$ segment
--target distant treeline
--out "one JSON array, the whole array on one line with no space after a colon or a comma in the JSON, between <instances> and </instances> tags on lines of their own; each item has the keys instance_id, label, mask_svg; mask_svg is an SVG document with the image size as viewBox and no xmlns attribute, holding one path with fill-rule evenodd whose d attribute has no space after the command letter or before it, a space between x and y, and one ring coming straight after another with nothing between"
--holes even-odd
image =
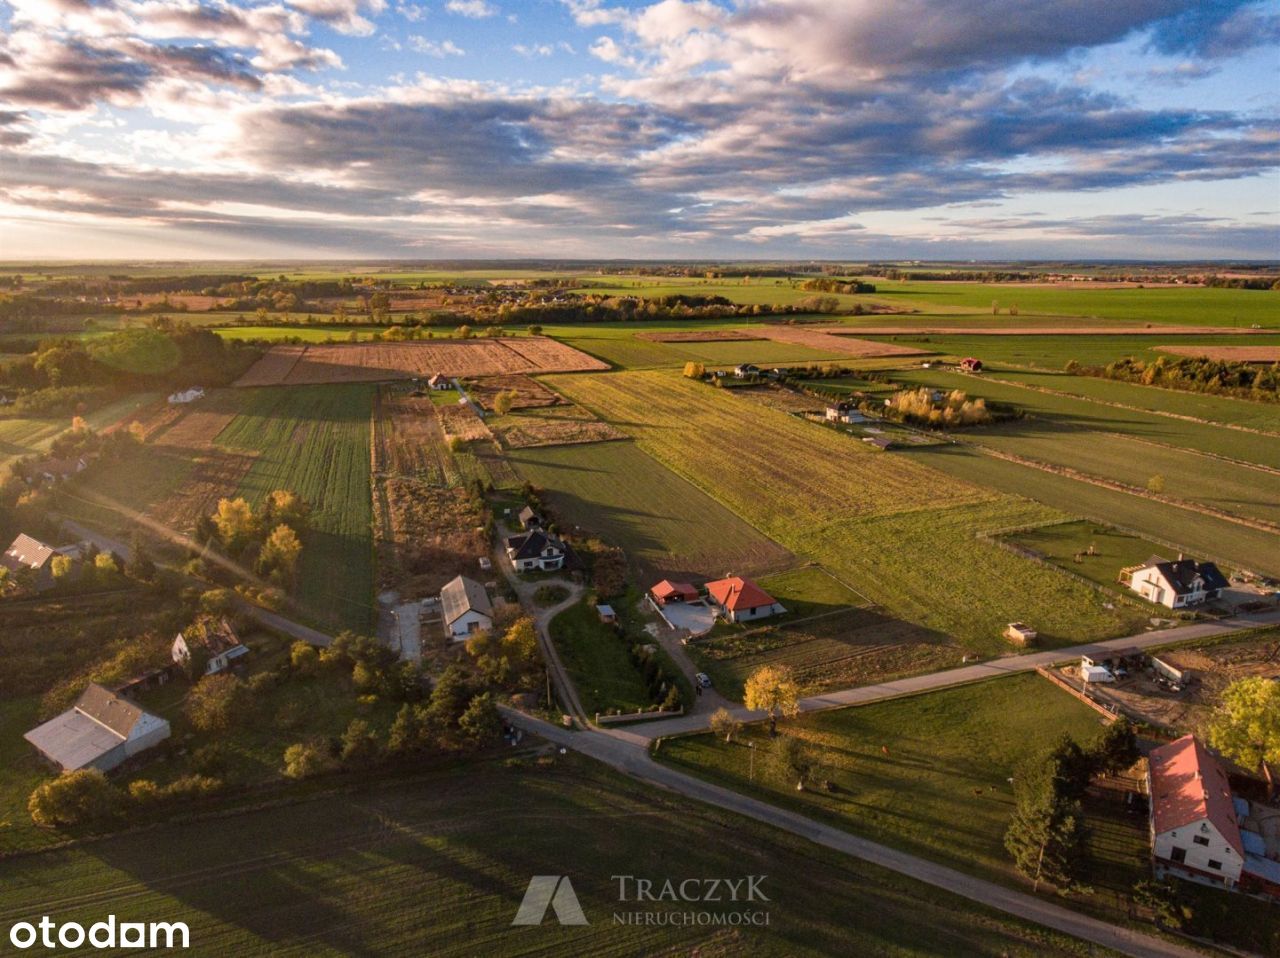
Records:
<instances>
[{"instance_id":1,"label":"distant treeline","mask_svg":"<svg viewBox=\"0 0 1280 958\"><path fill-rule=\"evenodd\" d=\"M1207 357L1159 358L1151 362L1129 357L1102 366L1082 366L1072 361L1067 364L1067 371L1079 374L1177 389L1263 401L1277 401L1280 397L1280 363L1268 365L1211 359Z\"/></svg>"}]
</instances>

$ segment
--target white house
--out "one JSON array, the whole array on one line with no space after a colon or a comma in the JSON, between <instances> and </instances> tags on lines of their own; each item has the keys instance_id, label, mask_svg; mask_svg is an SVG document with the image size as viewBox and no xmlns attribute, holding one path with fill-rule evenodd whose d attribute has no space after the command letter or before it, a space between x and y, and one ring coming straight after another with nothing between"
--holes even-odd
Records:
<instances>
[{"instance_id":1,"label":"white house","mask_svg":"<svg viewBox=\"0 0 1280 958\"><path fill-rule=\"evenodd\" d=\"M746 363L735 366L733 374L735 378L742 379L749 378L760 375L760 368L754 364Z\"/></svg>"},{"instance_id":2,"label":"white house","mask_svg":"<svg viewBox=\"0 0 1280 958\"><path fill-rule=\"evenodd\" d=\"M1239 882L1246 855L1235 806L1226 774L1217 759L1191 734L1155 749L1149 755L1148 783L1153 866L1158 878L1170 874L1208 884L1232 888Z\"/></svg>"},{"instance_id":3,"label":"white house","mask_svg":"<svg viewBox=\"0 0 1280 958\"><path fill-rule=\"evenodd\" d=\"M171 647L171 658L177 665L184 665L190 659L193 648L201 649L209 657L203 674L210 675L219 673L229 668L234 661L248 653L248 648L241 643L235 631L226 618L213 619L205 616L177 635Z\"/></svg>"},{"instance_id":4,"label":"white house","mask_svg":"<svg viewBox=\"0 0 1280 958\"><path fill-rule=\"evenodd\" d=\"M489 630L493 627L493 607L485 590L481 584L460 574L444 586L440 594L445 628L453 641L462 641L477 632Z\"/></svg>"},{"instance_id":5,"label":"white house","mask_svg":"<svg viewBox=\"0 0 1280 958\"><path fill-rule=\"evenodd\" d=\"M1153 555L1145 564L1125 570L1121 573L1121 582L1127 574L1129 588L1149 601L1174 609L1195 605L1218 597L1229 583L1213 562L1199 562L1181 557L1174 563Z\"/></svg>"},{"instance_id":6,"label":"white house","mask_svg":"<svg viewBox=\"0 0 1280 958\"><path fill-rule=\"evenodd\" d=\"M826 407L825 414L826 421L850 424L859 424L867 421L867 417L860 412L856 407L848 403L842 403Z\"/></svg>"},{"instance_id":7,"label":"white house","mask_svg":"<svg viewBox=\"0 0 1280 958\"><path fill-rule=\"evenodd\" d=\"M452 390L454 386L451 380L438 373L431 376L428 382L429 389L440 391Z\"/></svg>"},{"instance_id":8,"label":"white house","mask_svg":"<svg viewBox=\"0 0 1280 958\"><path fill-rule=\"evenodd\" d=\"M168 404L184 404L193 402L198 400L204 398L205 394L203 387L193 387L186 390L169 395L168 400Z\"/></svg>"},{"instance_id":9,"label":"white house","mask_svg":"<svg viewBox=\"0 0 1280 958\"><path fill-rule=\"evenodd\" d=\"M505 541L506 553L515 571L554 571L563 568L566 555L566 548L560 540L540 530L536 529L525 534L508 537Z\"/></svg>"},{"instance_id":10,"label":"white house","mask_svg":"<svg viewBox=\"0 0 1280 958\"><path fill-rule=\"evenodd\" d=\"M170 726L166 720L145 711L135 704L95 683L88 686L72 708L25 734L24 738L34 746L44 758L65 772L86 768L96 768L104 772L113 769L129 758L158 744L170 736Z\"/></svg>"},{"instance_id":11,"label":"white house","mask_svg":"<svg viewBox=\"0 0 1280 958\"><path fill-rule=\"evenodd\" d=\"M752 580L734 576L706 583L706 589L709 597L729 622L740 622L785 613L786 609Z\"/></svg>"}]
</instances>

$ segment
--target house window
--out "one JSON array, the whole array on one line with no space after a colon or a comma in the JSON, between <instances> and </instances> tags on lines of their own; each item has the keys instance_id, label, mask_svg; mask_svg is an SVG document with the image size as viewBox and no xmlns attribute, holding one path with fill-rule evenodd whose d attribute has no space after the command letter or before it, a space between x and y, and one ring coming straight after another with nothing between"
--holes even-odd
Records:
<instances>
[{"instance_id":1,"label":"house window","mask_svg":"<svg viewBox=\"0 0 1280 958\"><path fill-rule=\"evenodd\" d=\"M1208 837L1198 835L1193 837L1193 841L1197 844L1204 846L1208 846L1210 843Z\"/></svg>"},{"instance_id":2,"label":"house window","mask_svg":"<svg viewBox=\"0 0 1280 958\"><path fill-rule=\"evenodd\" d=\"M1209 868L1216 870L1222 870L1222 862L1215 860L1209 860L1207 864Z\"/></svg>"},{"instance_id":3,"label":"house window","mask_svg":"<svg viewBox=\"0 0 1280 958\"><path fill-rule=\"evenodd\" d=\"M1186 854L1186 849L1176 846L1172 848L1170 855L1171 860L1177 863L1181 863L1185 862Z\"/></svg>"}]
</instances>

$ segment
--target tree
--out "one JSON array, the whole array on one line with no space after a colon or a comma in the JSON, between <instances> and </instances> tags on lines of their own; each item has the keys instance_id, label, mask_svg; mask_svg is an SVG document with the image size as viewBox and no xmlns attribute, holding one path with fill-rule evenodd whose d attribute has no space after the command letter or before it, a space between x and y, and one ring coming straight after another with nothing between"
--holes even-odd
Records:
<instances>
[{"instance_id":1,"label":"tree","mask_svg":"<svg viewBox=\"0 0 1280 958\"><path fill-rule=\"evenodd\" d=\"M535 336L541 336L544 328L540 325L535 324L528 326L529 335Z\"/></svg>"},{"instance_id":2,"label":"tree","mask_svg":"<svg viewBox=\"0 0 1280 958\"><path fill-rule=\"evenodd\" d=\"M799 713L799 689L788 667L766 665L758 668L747 678L744 689L744 704L748 709L766 711L770 720L770 735L777 735L777 721L780 716L793 717Z\"/></svg>"},{"instance_id":3,"label":"tree","mask_svg":"<svg viewBox=\"0 0 1280 958\"><path fill-rule=\"evenodd\" d=\"M36 826L50 828L98 824L113 818L122 810L123 794L111 784L99 769L80 769L39 785L29 796L28 810Z\"/></svg>"},{"instance_id":4,"label":"tree","mask_svg":"<svg viewBox=\"0 0 1280 958\"><path fill-rule=\"evenodd\" d=\"M683 371L683 375L688 378L695 379L704 379L706 374L704 363L690 361L685 364Z\"/></svg>"},{"instance_id":5,"label":"tree","mask_svg":"<svg viewBox=\"0 0 1280 958\"><path fill-rule=\"evenodd\" d=\"M1158 495L1164 492L1166 484L1163 475L1159 474L1154 474L1148 480L1146 486L1148 492Z\"/></svg>"},{"instance_id":6,"label":"tree","mask_svg":"<svg viewBox=\"0 0 1280 958\"><path fill-rule=\"evenodd\" d=\"M72 571L73 565L73 561L71 557L63 555L56 555L51 562L51 571L54 581L60 584L66 581Z\"/></svg>"},{"instance_id":7,"label":"tree","mask_svg":"<svg viewBox=\"0 0 1280 958\"><path fill-rule=\"evenodd\" d=\"M517 395L514 390L510 391L500 391L494 395L493 405L495 413L504 416L510 413Z\"/></svg>"},{"instance_id":8,"label":"tree","mask_svg":"<svg viewBox=\"0 0 1280 958\"><path fill-rule=\"evenodd\" d=\"M223 545L230 551L238 551L252 534L254 525L252 510L245 498L228 499L224 498L219 500L214 517L214 522Z\"/></svg>"},{"instance_id":9,"label":"tree","mask_svg":"<svg viewBox=\"0 0 1280 958\"><path fill-rule=\"evenodd\" d=\"M258 564L261 571L269 574L278 581L291 581L295 575L298 561L302 550L302 543L291 527L282 523L277 525L268 537L259 554Z\"/></svg>"},{"instance_id":10,"label":"tree","mask_svg":"<svg viewBox=\"0 0 1280 958\"><path fill-rule=\"evenodd\" d=\"M290 648L290 663L293 670L302 675L313 675L319 667L319 654L313 646L301 639L293 643Z\"/></svg>"},{"instance_id":11,"label":"tree","mask_svg":"<svg viewBox=\"0 0 1280 958\"><path fill-rule=\"evenodd\" d=\"M195 728L205 732L223 731L232 726L242 715L248 704L247 689L238 677L229 673L203 676L189 693L185 706L185 712Z\"/></svg>"},{"instance_id":12,"label":"tree","mask_svg":"<svg viewBox=\"0 0 1280 958\"><path fill-rule=\"evenodd\" d=\"M470 679L465 671L459 665L451 665L440 675L430 697L427 713L433 727L442 731L455 727L460 717L466 709L473 692Z\"/></svg>"},{"instance_id":13,"label":"tree","mask_svg":"<svg viewBox=\"0 0 1280 958\"><path fill-rule=\"evenodd\" d=\"M1209 725L1209 743L1225 756L1250 769L1261 769L1264 763L1280 763L1280 683L1262 676L1252 676L1235 681L1227 687Z\"/></svg>"},{"instance_id":14,"label":"tree","mask_svg":"<svg viewBox=\"0 0 1280 958\"><path fill-rule=\"evenodd\" d=\"M139 581L149 582L154 579L156 572L156 565L145 548L140 535L135 531L131 537L130 550L130 557L125 568L126 574Z\"/></svg>"},{"instance_id":15,"label":"tree","mask_svg":"<svg viewBox=\"0 0 1280 958\"><path fill-rule=\"evenodd\" d=\"M429 727L430 723L424 707L407 703L402 705L389 731L388 740L388 750L394 753L403 754L422 749L430 743Z\"/></svg>"},{"instance_id":16,"label":"tree","mask_svg":"<svg viewBox=\"0 0 1280 958\"><path fill-rule=\"evenodd\" d=\"M343 764L353 768L367 767L376 763L381 756L382 749L377 737L369 723L363 719L355 718L349 724L343 735L340 757Z\"/></svg>"},{"instance_id":17,"label":"tree","mask_svg":"<svg viewBox=\"0 0 1280 958\"><path fill-rule=\"evenodd\" d=\"M325 743L315 740L291 745L285 750L283 772L286 777L294 779L304 779L335 770L337 766L337 761Z\"/></svg>"},{"instance_id":18,"label":"tree","mask_svg":"<svg viewBox=\"0 0 1280 958\"><path fill-rule=\"evenodd\" d=\"M1041 881L1048 881L1060 890L1067 890L1073 887L1084 861L1084 825L1078 802L1063 802L1038 801L1025 804L1020 802L1004 838L1006 848L1010 853L1019 872L1033 881L1033 890L1038 890Z\"/></svg>"},{"instance_id":19,"label":"tree","mask_svg":"<svg viewBox=\"0 0 1280 958\"><path fill-rule=\"evenodd\" d=\"M778 775L788 782L794 781L796 790L801 792L817 766L817 762L812 750L805 741L794 735L786 735L775 740L770 753L770 758Z\"/></svg>"},{"instance_id":20,"label":"tree","mask_svg":"<svg viewBox=\"0 0 1280 958\"><path fill-rule=\"evenodd\" d=\"M1096 770L1108 775L1130 767L1140 756L1134 728L1126 719L1121 718L1104 728L1091 749L1091 753Z\"/></svg>"},{"instance_id":21,"label":"tree","mask_svg":"<svg viewBox=\"0 0 1280 958\"><path fill-rule=\"evenodd\" d=\"M726 743L731 742L732 738L741 728L741 723L727 708L721 707L710 716L710 728L717 735L723 735Z\"/></svg>"},{"instance_id":22,"label":"tree","mask_svg":"<svg viewBox=\"0 0 1280 958\"><path fill-rule=\"evenodd\" d=\"M491 693L485 692L472 698L458 720L459 728L474 745L481 747L491 744L497 740L501 733L502 721Z\"/></svg>"}]
</instances>

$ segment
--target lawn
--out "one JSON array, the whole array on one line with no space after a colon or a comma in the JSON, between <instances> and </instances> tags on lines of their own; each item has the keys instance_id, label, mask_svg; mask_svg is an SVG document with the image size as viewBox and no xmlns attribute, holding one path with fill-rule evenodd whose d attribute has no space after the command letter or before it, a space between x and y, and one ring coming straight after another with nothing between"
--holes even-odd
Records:
<instances>
[{"instance_id":1,"label":"lawn","mask_svg":"<svg viewBox=\"0 0 1280 958\"><path fill-rule=\"evenodd\" d=\"M593 604L584 600L558 614L551 622L550 635L588 715L613 711L630 712L648 708L653 704L642 675L629 658L628 640L623 638L611 627L600 622Z\"/></svg>"},{"instance_id":2,"label":"lawn","mask_svg":"<svg viewBox=\"0 0 1280 958\"><path fill-rule=\"evenodd\" d=\"M187 922L195 953L253 956L374 955L590 955L695 954L716 958L732 955L972 954L1054 958L1094 953L1084 944L739 818L644 787L595 764L571 756L477 763L387 786L360 786L292 804L145 831L0 863L6 924L47 914L55 921L89 924L113 913L120 920ZM688 905L617 903L617 873L663 880L764 875L768 927L662 923L619 925L609 917L620 910L685 911ZM590 924L563 928L551 918L538 927L511 927L530 875L567 874ZM701 907L722 914L742 907L717 902Z\"/></svg>"},{"instance_id":3,"label":"lawn","mask_svg":"<svg viewBox=\"0 0 1280 958\"><path fill-rule=\"evenodd\" d=\"M1150 556L1165 553L1167 558L1173 558L1163 546L1094 522L1081 520L1056 524L1009 534L1003 538L1021 547L1035 551L1050 561L1099 584L1137 599L1136 595L1118 584L1117 577L1121 569L1145 562Z\"/></svg>"},{"instance_id":4,"label":"lawn","mask_svg":"<svg viewBox=\"0 0 1280 958\"><path fill-rule=\"evenodd\" d=\"M1048 642L1057 644L1124 635L1136 625L1128 613L1106 609L1096 591L1049 567L1032 564L976 537L979 533L1064 519L1064 514L944 475L914 455L875 452L839 433L667 372L637 372L554 378L558 389L635 437L640 447L795 553L816 560L862 594L922 627L958 638L974 650L990 653L1005 650L998 634L1010 620L1031 619ZM1018 582L1018 589L992 588L992 582Z\"/></svg>"},{"instance_id":5,"label":"lawn","mask_svg":"<svg viewBox=\"0 0 1280 958\"><path fill-rule=\"evenodd\" d=\"M1042 678L1034 674L991 680L954 689L851 708L813 714L781 723L783 733L799 736L816 749L822 778L837 786L833 793L817 787L800 792L771 767L768 725L752 726L731 745L711 734L665 740L657 753L660 760L761 798L829 821L855 833L984 878L1009 882L1015 874L1001 841L1014 807L1010 778L1021 761L1050 746L1064 731L1080 742L1089 742L1102 728L1099 714Z\"/></svg>"},{"instance_id":6,"label":"lawn","mask_svg":"<svg viewBox=\"0 0 1280 958\"><path fill-rule=\"evenodd\" d=\"M236 492L255 504L275 489L294 490L313 506L299 570L298 597L319 620L341 627L365 631L371 625L373 584L370 423L376 386L368 385L342 385L277 389L265 388L248 391L241 413L217 436L217 444L258 453Z\"/></svg>"},{"instance_id":7,"label":"lawn","mask_svg":"<svg viewBox=\"0 0 1280 958\"><path fill-rule=\"evenodd\" d=\"M626 550L645 586L664 577L715 577L732 568L745 574L779 568L789 562L790 554L708 495L627 440L603 443L508 450L508 458L524 478L545 491L550 505L565 526L579 526Z\"/></svg>"}]
</instances>

